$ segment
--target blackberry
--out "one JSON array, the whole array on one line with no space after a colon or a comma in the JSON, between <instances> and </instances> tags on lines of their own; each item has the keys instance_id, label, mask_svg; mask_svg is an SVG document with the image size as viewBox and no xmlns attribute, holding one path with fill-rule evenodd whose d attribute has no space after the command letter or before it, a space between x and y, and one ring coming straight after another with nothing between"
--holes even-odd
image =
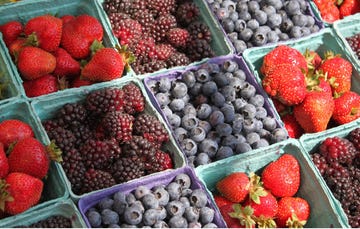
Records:
<instances>
[{"instance_id":1,"label":"blackberry","mask_svg":"<svg viewBox=\"0 0 360 229\"><path fill-rule=\"evenodd\" d=\"M355 54L358 58L359 60L360 58L360 33L353 35L349 37L346 37L346 40Z\"/></svg>"},{"instance_id":2,"label":"blackberry","mask_svg":"<svg viewBox=\"0 0 360 229\"><path fill-rule=\"evenodd\" d=\"M177 9L176 12L176 16L177 20L181 25L186 26L190 24L192 22L198 19L199 15L200 15L200 11L196 4L192 2L185 2L181 4L180 4Z\"/></svg>"},{"instance_id":3,"label":"blackberry","mask_svg":"<svg viewBox=\"0 0 360 229\"><path fill-rule=\"evenodd\" d=\"M142 26L143 30L143 33L147 34L151 34L151 32L155 23L155 19L153 15L151 14L149 10L143 10L145 11L139 11L137 12L133 15L133 19L137 20Z\"/></svg>"},{"instance_id":4,"label":"blackberry","mask_svg":"<svg viewBox=\"0 0 360 229\"><path fill-rule=\"evenodd\" d=\"M120 12L125 13L130 13L131 3L132 0L105 0L103 3L103 7L105 11L107 14Z\"/></svg>"},{"instance_id":5,"label":"blackberry","mask_svg":"<svg viewBox=\"0 0 360 229\"><path fill-rule=\"evenodd\" d=\"M158 145L160 145L164 142L169 141L169 136L164 126L159 120L157 117L149 114L141 114L135 118L133 129L134 127L134 133L138 135L140 135L147 139L149 142L158 143Z\"/></svg>"},{"instance_id":6,"label":"blackberry","mask_svg":"<svg viewBox=\"0 0 360 229\"><path fill-rule=\"evenodd\" d=\"M82 124L86 120L87 116L87 111L84 105L80 103L68 103L64 105L63 105L57 114L57 117L60 122L70 126L78 126Z\"/></svg>"},{"instance_id":7,"label":"blackberry","mask_svg":"<svg viewBox=\"0 0 360 229\"><path fill-rule=\"evenodd\" d=\"M75 137L76 141L75 142L75 148L79 148L82 145L89 139L91 139L95 138L95 135L92 129L87 124L83 124L83 125L76 126L74 127L70 127L70 129ZM95 123L96 122L93 122L93 126Z\"/></svg>"},{"instance_id":8,"label":"blackberry","mask_svg":"<svg viewBox=\"0 0 360 229\"><path fill-rule=\"evenodd\" d=\"M158 17L155 23L152 32L151 30L152 35L156 42L160 43L161 42L165 41L167 34L170 30L177 27L177 22L175 16L171 15L172 14L168 14L166 15L162 15Z\"/></svg>"},{"instance_id":9,"label":"blackberry","mask_svg":"<svg viewBox=\"0 0 360 229\"><path fill-rule=\"evenodd\" d=\"M130 11L130 15L133 17L140 12L144 12L146 10L147 2L142 0L132 0L131 8L129 9Z\"/></svg>"},{"instance_id":10,"label":"blackberry","mask_svg":"<svg viewBox=\"0 0 360 229\"><path fill-rule=\"evenodd\" d=\"M210 58L215 56L215 54L210 45L206 40L200 39L194 39L196 40L191 40L188 44L186 48L186 52L189 57L190 57L192 61L196 61L200 60L204 58Z\"/></svg>"},{"instance_id":11,"label":"blackberry","mask_svg":"<svg viewBox=\"0 0 360 229\"><path fill-rule=\"evenodd\" d=\"M153 0L148 2L148 8L153 12L154 16L155 16L173 13L175 11L176 5L176 0Z\"/></svg>"},{"instance_id":12,"label":"blackberry","mask_svg":"<svg viewBox=\"0 0 360 229\"><path fill-rule=\"evenodd\" d=\"M65 123L63 123L63 120L59 120L55 118L55 119L44 120L42 123L42 125L47 132L58 127L64 127L62 128L66 127Z\"/></svg>"},{"instance_id":13,"label":"blackberry","mask_svg":"<svg viewBox=\"0 0 360 229\"><path fill-rule=\"evenodd\" d=\"M165 61L159 60L152 60L148 62L143 64L140 67L136 68L136 72L139 74L143 74L150 73L166 68L167 68L167 65Z\"/></svg>"},{"instance_id":14,"label":"blackberry","mask_svg":"<svg viewBox=\"0 0 360 229\"><path fill-rule=\"evenodd\" d=\"M83 162L83 159L81 155L78 150L74 149L72 149L63 156L63 160L61 164L68 179L71 184L71 189L75 194L79 194L82 187L83 180L86 170L86 168Z\"/></svg>"},{"instance_id":15,"label":"blackberry","mask_svg":"<svg viewBox=\"0 0 360 229\"><path fill-rule=\"evenodd\" d=\"M124 99L125 97L125 101L124 108L125 112L129 114L134 114L140 112L142 112L145 108L145 99L139 87L137 86L133 83L129 83L123 87L123 90L125 94Z\"/></svg>"},{"instance_id":16,"label":"blackberry","mask_svg":"<svg viewBox=\"0 0 360 229\"><path fill-rule=\"evenodd\" d=\"M141 37L143 33L142 29L143 29L141 24L137 21L133 19L129 18L127 19L122 19L112 26L113 32L116 38L118 38L120 44L123 45L127 45L132 42L137 42Z\"/></svg>"},{"instance_id":17,"label":"blackberry","mask_svg":"<svg viewBox=\"0 0 360 229\"><path fill-rule=\"evenodd\" d=\"M87 168L104 169L109 167L113 161L115 159L119 158L121 153L121 149L118 144L116 140L113 140L115 139L100 141L102 140L89 139L85 144L81 146L79 150L84 160L85 165Z\"/></svg>"},{"instance_id":18,"label":"blackberry","mask_svg":"<svg viewBox=\"0 0 360 229\"><path fill-rule=\"evenodd\" d=\"M90 168L86 172L83 181L83 186L81 190L81 193L86 193L110 187L116 185L116 183L114 179L110 173L102 170L98 170Z\"/></svg>"},{"instance_id":19,"label":"blackberry","mask_svg":"<svg viewBox=\"0 0 360 229\"><path fill-rule=\"evenodd\" d=\"M144 164L140 158L136 156L132 156L134 157L122 157L116 160L111 167L111 173L115 180L118 184L122 183L141 177L145 175L145 169Z\"/></svg>"},{"instance_id":20,"label":"blackberry","mask_svg":"<svg viewBox=\"0 0 360 229\"><path fill-rule=\"evenodd\" d=\"M51 216L45 219L39 221L28 226L30 228L72 228L71 219L61 215L54 215L56 216Z\"/></svg>"},{"instance_id":21,"label":"blackberry","mask_svg":"<svg viewBox=\"0 0 360 229\"><path fill-rule=\"evenodd\" d=\"M171 158L169 154L160 150L157 150L155 154L149 158L149 160L145 163L146 165L147 173L150 174L162 171L168 169L172 169L173 167L172 159Z\"/></svg>"},{"instance_id":22,"label":"blackberry","mask_svg":"<svg viewBox=\"0 0 360 229\"><path fill-rule=\"evenodd\" d=\"M351 164L357 152L355 147L354 146L348 139L342 138L336 136L334 137L330 137L324 140L321 144L319 148L320 149L320 153L325 157L328 162L329 163L338 162L342 164L349 165Z\"/></svg>"},{"instance_id":23,"label":"blackberry","mask_svg":"<svg viewBox=\"0 0 360 229\"><path fill-rule=\"evenodd\" d=\"M187 28L187 29L190 35L190 39L194 40L197 39L201 39L207 41L210 45L210 43L212 39L212 35L210 30L208 26L204 23L200 21L193 21Z\"/></svg>"},{"instance_id":24,"label":"blackberry","mask_svg":"<svg viewBox=\"0 0 360 229\"><path fill-rule=\"evenodd\" d=\"M155 46L156 52L156 56L158 60L167 60L176 50L172 45L165 43L161 43L163 44L158 44ZM165 64L167 67L166 63Z\"/></svg>"},{"instance_id":25,"label":"blackberry","mask_svg":"<svg viewBox=\"0 0 360 229\"><path fill-rule=\"evenodd\" d=\"M357 150L360 150L360 128L357 128L353 130L349 133L348 138L353 144Z\"/></svg>"},{"instance_id":26,"label":"blackberry","mask_svg":"<svg viewBox=\"0 0 360 229\"><path fill-rule=\"evenodd\" d=\"M169 68L179 66L185 66L191 63L191 62L188 56L185 54L181 52L175 51L166 61L167 65Z\"/></svg>"},{"instance_id":27,"label":"blackberry","mask_svg":"<svg viewBox=\"0 0 360 229\"><path fill-rule=\"evenodd\" d=\"M54 143L62 150L62 152L66 154L69 150L75 147L76 142L76 138L73 133L69 130L62 127L57 127L47 131L47 134L50 140L55 142Z\"/></svg>"},{"instance_id":28,"label":"blackberry","mask_svg":"<svg viewBox=\"0 0 360 229\"><path fill-rule=\"evenodd\" d=\"M328 165L326 160L324 156L319 153L315 153L311 154L311 157L314 164L320 172L322 176L324 175L328 168Z\"/></svg>"},{"instance_id":29,"label":"blackberry","mask_svg":"<svg viewBox=\"0 0 360 229\"><path fill-rule=\"evenodd\" d=\"M107 138L114 138L119 142L129 141L130 140L132 136L133 126L134 117L132 115L118 111L113 111L106 113L106 114L102 120L100 125L102 130L104 134Z\"/></svg>"},{"instance_id":30,"label":"blackberry","mask_svg":"<svg viewBox=\"0 0 360 229\"><path fill-rule=\"evenodd\" d=\"M105 88L103 89L97 90L92 92L87 95L86 100L85 107L86 105L87 110L95 114L102 114L111 111L121 111L123 110L124 100L124 93L122 89L116 88Z\"/></svg>"},{"instance_id":31,"label":"blackberry","mask_svg":"<svg viewBox=\"0 0 360 229\"><path fill-rule=\"evenodd\" d=\"M174 28L170 30L169 30L167 34L167 41L173 46L177 48L184 48L186 45L189 39L189 33L186 29L178 28Z\"/></svg>"},{"instance_id":32,"label":"blackberry","mask_svg":"<svg viewBox=\"0 0 360 229\"><path fill-rule=\"evenodd\" d=\"M146 160L154 155L156 151L153 144L150 142L145 138L141 136L134 135L130 141L126 142L122 145L122 151L125 157L139 157L145 162Z\"/></svg>"}]
</instances>

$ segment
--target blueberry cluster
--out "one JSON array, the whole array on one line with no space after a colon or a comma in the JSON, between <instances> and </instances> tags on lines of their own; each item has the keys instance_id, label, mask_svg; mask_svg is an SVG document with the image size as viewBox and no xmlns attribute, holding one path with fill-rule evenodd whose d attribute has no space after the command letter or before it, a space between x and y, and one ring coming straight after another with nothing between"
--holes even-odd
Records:
<instances>
[{"instance_id":1,"label":"blueberry cluster","mask_svg":"<svg viewBox=\"0 0 360 229\"><path fill-rule=\"evenodd\" d=\"M131 227L138 228L142 227L165 228L192 228L196 227L213 228L218 228L214 222L215 210L208 206L208 198L205 190L199 188L191 189L192 183L190 176L185 173L179 173L168 185L158 185L151 188L141 185L131 192L127 193L119 191L108 197L103 198L93 207L86 211L86 215L91 227L117 227L126 228Z\"/></svg>"},{"instance_id":2,"label":"blueberry cluster","mask_svg":"<svg viewBox=\"0 0 360 229\"><path fill-rule=\"evenodd\" d=\"M310 7L306 0L222 0L207 0L213 11L216 15L222 25L224 30L233 44L237 52L240 53L246 49L256 46L262 46L268 43L274 43L287 40L291 38L298 38L306 36L317 31L321 28L316 23L315 19L310 13Z\"/></svg>"},{"instance_id":3,"label":"blueberry cluster","mask_svg":"<svg viewBox=\"0 0 360 229\"><path fill-rule=\"evenodd\" d=\"M285 129L278 126L275 118L269 115L265 105L265 98L257 91L256 87L247 80L246 74L239 66L235 59L229 59L220 64L207 62L195 70L189 70L182 73L175 79L164 77L149 80L145 83L152 91L174 133L176 139L179 143L188 160L189 165L195 167L238 154L243 153L281 141L287 138L287 133Z\"/></svg>"}]
</instances>

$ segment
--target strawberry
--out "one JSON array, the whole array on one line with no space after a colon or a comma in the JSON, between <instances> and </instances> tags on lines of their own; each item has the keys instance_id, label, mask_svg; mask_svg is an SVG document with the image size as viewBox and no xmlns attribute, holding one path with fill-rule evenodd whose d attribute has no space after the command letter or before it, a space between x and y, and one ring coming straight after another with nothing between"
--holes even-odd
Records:
<instances>
[{"instance_id":1,"label":"strawberry","mask_svg":"<svg viewBox=\"0 0 360 229\"><path fill-rule=\"evenodd\" d=\"M24 27L24 32L27 37L28 42L35 46L39 47L49 52L53 52L59 47L62 35L62 27L63 25L62 20L52 15L47 14L45 15L37 16L27 21Z\"/></svg>"},{"instance_id":2,"label":"strawberry","mask_svg":"<svg viewBox=\"0 0 360 229\"><path fill-rule=\"evenodd\" d=\"M31 126L25 122L18 119L8 119L0 122L0 141L4 146L5 150L7 150L10 145L15 143L20 140L29 137L34 137L35 135Z\"/></svg>"},{"instance_id":3,"label":"strawberry","mask_svg":"<svg viewBox=\"0 0 360 229\"><path fill-rule=\"evenodd\" d=\"M310 207L307 201L304 199L300 197L282 197L278 202L278 211L276 216L275 221L278 227L283 228L287 227L292 228L302 228L306 223L309 217L310 213Z\"/></svg>"},{"instance_id":4,"label":"strawberry","mask_svg":"<svg viewBox=\"0 0 360 229\"><path fill-rule=\"evenodd\" d=\"M9 171L9 166L7 157L5 151L3 143L0 142L0 178L5 178L7 175Z\"/></svg>"},{"instance_id":5,"label":"strawberry","mask_svg":"<svg viewBox=\"0 0 360 229\"><path fill-rule=\"evenodd\" d=\"M0 208L6 213L11 215L15 215L23 212L27 210L31 207L35 205L39 202L43 189L44 183L39 179L24 173L15 172L13 173L9 173L5 179L0 180Z\"/></svg>"},{"instance_id":6,"label":"strawberry","mask_svg":"<svg viewBox=\"0 0 360 229\"><path fill-rule=\"evenodd\" d=\"M338 2L340 6L339 9L340 13L340 17L342 18L360 12L360 2L357 0L339 0Z\"/></svg>"},{"instance_id":7,"label":"strawberry","mask_svg":"<svg viewBox=\"0 0 360 229\"><path fill-rule=\"evenodd\" d=\"M248 207L244 208L239 204L227 204L229 205L225 205L220 208L219 209L222 216L227 226L227 228L254 228L255 226L255 222L251 217L252 213L253 213L252 209Z\"/></svg>"},{"instance_id":8,"label":"strawberry","mask_svg":"<svg viewBox=\"0 0 360 229\"><path fill-rule=\"evenodd\" d=\"M231 217L230 214L230 213L234 212L234 208L232 207L236 204L229 204L227 205L226 205L219 207L219 210L228 228L243 228L244 226L240 224L240 223L239 219Z\"/></svg>"},{"instance_id":9,"label":"strawberry","mask_svg":"<svg viewBox=\"0 0 360 229\"><path fill-rule=\"evenodd\" d=\"M304 132L304 131L300 125L295 118L293 114L287 113L281 117L281 119L283 122L286 129L288 133L289 137L298 139Z\"/></svg>"},{"instance_id":10,"label":"strawberry","mask_svg":"<svg viewBox=\"0 0 360 229\"><path fill-rule=\"evenodd\" d=\"M25 92L28 97L35 97L48 94L55 92L59 90L59 86L58 79L54 76L50 74L47 74L33 80L23 81L23 85Z\"/></svg>"},{"instance_id":11,"label":"strawberry","mask_svg":"<svg viewBox=\"0 0 360 229\"><path fill-rule=\"evenodd\" d=\"M227 205L232 204L234 203L224 197L220 195L215 194L213 197L215 202L218 207L218 208L222 208L220 207Z\"/></svg>"},{"instance_id":12,"label":"strawberry","mask_svg":"<svg viewBox=\"0 0 360 229\"><path fill-rule=\"evenodd\" d=\"M26 45L26 39L22 37L19 37L8 46L9 53L11 56L14 62L17 63L18 60L18 56L23 47L27 46Z\"/></svg>"},{"instance_id":13,"label":"strawberry","mask_svg":"<svg viewBox=\"0 0 360 229\"><path fill-rule=\"evenodd\" d=\"M360 117L360 95L355 92L351 91L349 91L344 93L339 97L334 99L335 108L333 114L332 113L332 118L336 123L340 125L348 123L357 119Z\"/></svg>"},{"instance_id":14,"label":"strawberry","mask_svg":"<svg viewBox=\"0 0 360 229\"><path fill-rule=\"evenodd\" d=\"M319 3L316 3L317 6L320 12L321 16L324 21L328 23L332 23L340 19L340 12L334 1L328 1L324 0Z\"/></svg>"},{"instance_id":15,"label":"strawberry","mask_svg":"<svg viewBox=\"0 0 360 229\"><path fill-rule=\"evenodd\" d=\"M61 16L60 19L62 20L63 24L64 24L70 21L75 19L76 17L73 15L66 14L66 15Z\"/></svg>"},{"instance_id":16,"label":"strawberry","mask_svg":"<svg viewBox=\"0 0 360 229\"><path fill-rule=\"evenodd\" d=\"M320 65L322 61L322 60L321 56L315 51L313 50L306 49L304 54L303 54L308 64L307 65L310 72L314 72Z\"/></svg>"},{"instance_id":17,"label":"strawberry","mask_svg":"<svg viewBox=\"0 0 360 229\"><path fill-rule=\"evenodd\" d=\"M62 48L58 48L53 54L55 56L56 60L56 67L53 73L54 76L71 78L80 75L80 63L73 58L72 57L66 50Z\"/></svg>"},{"instance_id":18,"label":"strawberry","mask_svg":"<svg viewBox=\"0 0 360 229\"><path fill-rule=\"evenodd\" d=\"M233 202L241 202L248 196L250 188L250 180L247 174L243 172L234 172L226 176L216 183L216 188L220 194L229 200Z\"/></svg>"},{"instance_id":19,"label":"strawberry","mask_svg":"<svg viewBox=\"0 0 360 229\"><path fill-rule=\"evenodd\" d=\"M94 82L89 80L83 79L79 76L77 77L76 77L72 80L71 80L70 84L70 88L74 88L84 86L92 85Z\"/></svg>"},{"instance_id":20,"label":"strawberry","mask_svg":"<svg viewBox=\"0 0 360 229\"><path fill-rule=\"evenodd\" d=\"M307 89L309 91L317 91L325 93L328 93L331 97L332 95L332 89L330 81L329 81L325 78L322 77L320 73L320 75L316 73L314 75L310 77L306 77Z\"/></svg>"},{"instance_id":21,"label":"strawberry","mask_svg":"<svg viewBox=\"0 0 360 229\"><path fill-rule=\"evenodd\" d=\"M50 160L48 154L47 149L40 141L33 137L29 137L24 139L20 140L15 144L8 157L9 165L10 172L20 172L25 173L40 179L44 178L48 171L50 163Z\"/></svg>"},{"instance_id":22,"label":"strawberry","mask_svg":"<svg viewBox=\"0 0 360 229\"><path fill-rule=\"evenodd\" d=\"M305 76L299 68L290 64L280 64L272 68L272 71L264 77L262 81L262 85L264 89L271 97L275 97L277 99L282 103L289 106L295 105L300 103L304 100L306 93L306 89Z\"/></svg>"},{"instance_id":23,"label":"strawberry","mask_svg":"<svg viewBox=\"0 0 360 229\"><path fill-rule=\"evenodd\" d=\"M2 33L3 39L6 45L7 46L8 46L16 40L20 36L23 31L23 25L18 21L10 21L6 23L1 25L0 26L0 32Z\"/></svg>"},{"instance_id":24,"label":"strawberry","mask_svg":"<svg viewBox=\"0 0 360 229\"><path fill-rule=\"evenodd\" d=\"M95 17L85 14L76 17L75 19L67 21L63 26L63 32L61 40L61 46L75 59L83 59L88 57L91 52L90 47L95 40L102 41L103 35L103 29L101 24Z\"/></svg>"},{"instance_id":25,"label":"strawberry","mask_svg":"<svg viewBox=\"0 0 360 229\"><path fill-rule=\"evenodd\" d=\"M298 162L296 158L290 154L284 154L276 160L268 164L264 169L262 173L262 180L264 188L270 191L276 197L292 196L295 195L299 188L300 184L300 167Z\"/></svg>"},{"instance_id":26,"label":"strawberry","mask_svg":"<svg viewBox=\"0 0 360 229\"><path fill-rule=\"evenodd\" d=\"M56 66L56 58L50 53L38 47L27 46L23 47L18 56L18 61L17 66L22 77L26 80L32 80L53 72Z\"/></svg>"},{"instance_id":27,"label":"strawberry","mask_svg":"<svg viewBox=\"0 0 360 229\"><path fill-rule=\"evenodd\" d=\"M293 111L295 118L306 133L314 133L326 130L334 110L334 100L330 94L321 92L314 91L312 92L308 92L304 100L301 104L294 106Z\"/></svg>"},{"instance_id":28,"label":"strawberry","mask_svg":"<svg viewBox=\"0 0 360 229\"><path fill-rule=\"evenodd\" d=\"M90 60L84 67L81 72L82 78L96 82L109 81L114 79L121 78L125 67L125 62L121 54L116 49L112 48L101 48L94 54Z\"/></svg>"},{"instance_id":29,"label":"strawberry","mask_svg":"<svg viewBox=\"0 0 360 229\"><path fill-rule=\"evenodd\" d=\"M325 76L327 79L331 84L333 90L333 94L338 93L336 94L341 94L347 91L350 91L351 87L352 67L352 63L347 60L343 58L339 55L334 55L334 53L330 52L328 52L324 60L318 69L321 73L325 74Z\"/></svg>"},{"instance_id":30,"label":"strawberry","mask_svg":"<svg viewBox=\"0 0 360 229\"><path fill-rule=\"evenodd\" d=\"M308 69L307 66L307 62L304 56L296 49L286 45L280 45L278 46L277 46L272 50L264 56L262 66L261 64L260 72L265 76L271 73L272 69L276 66L280 64L289 64L293 65L297 67L305 73L307 73Z\"/></svg>"}]
</instances>

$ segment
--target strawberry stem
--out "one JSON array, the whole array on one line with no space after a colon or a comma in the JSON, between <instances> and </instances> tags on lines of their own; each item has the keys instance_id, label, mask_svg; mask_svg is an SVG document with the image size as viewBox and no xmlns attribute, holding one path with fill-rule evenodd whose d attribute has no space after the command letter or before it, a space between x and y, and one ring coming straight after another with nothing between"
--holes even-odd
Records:
<instances>
[{"instance_id":1,"label":"strawberry stem","mask_svg":"<svg viewBox=\"0 0 360 229\"><path fill-rule=\"evenodd\" d=\"M241 225L245 226L247 228L252 228L254 227L256 223L252 218L251 216L253 215L253 209L249 206L243 207L239 204L234 204L233 206L234 212L231 212L229 213L230 217L234 218L239 219Z\"/></svg>"},{"instance_id":2,"label":"strawberry stem","mask_svg":"<svg viewBox=\"0 0 360 229\"><path fill-rule=\"evenodd\" d=\"M5 204L6 202L10 202L14 200L14 199L10 194L8 190L9 184L6 183L5 179L1 179L0 182L0 210L4 211L5 209Z\"/></svg>"},{"instance_id":3,"label":"strawberry stem","mask_svg":"<svg viewBox=\"0 0 360 229\"><path fill-rule=\"evenodd\" d=\"M56 141L51 141L49 145L46 148L49 156L52 161L54 161L59 162L59 163L63 161L62 158L62 152L60 148L59 149L55 142Z\"/></svg>"},{"instance_id":4,"label":"strawberry stem","mask_svg":"<svg viewBox=\"0 0 360 229\"><path fill-rule=\"evenodd\" d=\"M267 194L267 193L263 187L263 183L260 180L260 176L257 175L253 172L252 171L249 175L250 179L250 186L249 193L250 199L256 203L256 204L260 204L260 197L262 196L266 196Z\"/></svg>"}]
</instances>

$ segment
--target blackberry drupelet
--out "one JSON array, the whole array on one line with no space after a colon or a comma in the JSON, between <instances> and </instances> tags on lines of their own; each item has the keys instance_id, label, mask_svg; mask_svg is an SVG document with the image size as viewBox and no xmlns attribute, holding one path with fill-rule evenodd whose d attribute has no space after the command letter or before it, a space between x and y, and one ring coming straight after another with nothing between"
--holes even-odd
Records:
<instances>
[{"instance_id":1,"label":"blackberry drupelet","mask_svg":"<svg viewBox=\"0 0 360 229\"><path fill-rule=\"evenodd\" d=\"M206 41L210 44L212 37L211 32L209 28L204 22L198 21L193 21L187 28L187 29L190 35L190 39L194 40L197 39L201 39Z\"/></svg>"},{"instance_id":2,"label":"blackberry drupelet","mask_svg":"<svg viewBox=\"0 0 360 229\"><path fill-rule=\"evenodd\" d=\"M142 112L145 108L145 99L139 87L137 86L133 83L129 83L123 87L123 90L125 94L124 99L125 99L124 108L125 112L129 114L134 114L140 112Z\"/></svg>"},{"instance_id":3,"label":"blackberry drupelet","mask_svg":"<svg viewBox=\"0 0 360 229\"><path fill-rule=\"evenodd\" d=\"M112 112L107 112L102 120L100 125L103 132L106 138L115 138L119 143L124 142L131 140L132 136L134 117L131 115L123 112L117 111L110 111Z\"/></svg>"},{"instance_id":4,"label":"blackberry drupelet","mask_svg":"<svg viewBox=\"0 0 360 229\"><path fill-rule=\"evenodd\" d=\"M126 182L143 176L146 175L143 161L138 157L136 156L133 156L129 157L122 157L118 159L113 163L111 167L110 172L115 180L118 184Z\"/></svg>"},{"instance_id":5,"label":"blackberry drupelet","mask_svg":"<svg viewBox=\"0 0 360 229\"><path fill-rule=\"evenodd\" d=\"M133 135L132 139L129 141L122 144L122 151L125 157L139 157L145 162L149 158L154 155L156 151L154 145L145 138L141 136Z\"/></svg>"},{"instance_id":6,"label":"blackberry drupelet","mask_svg":"<svg viewBox=\"0 0 360 229\"><path fill-rule=\"evenodd\" d=\"M87 95L86 100L85 107L86 105L87 110L95 114L101 114L105 113L109 111L121 111L123 110L124 100L124 92L122 89L118 88L106 88L98 90L92 92Z\"/></svg>"},{"instance_id":7,"label":"blackberry drupelet","mask_svg":"<svg viewBox=\"0 0 360 229\"><path fill-rule=\"evenodd\" d=\"M200 60L204 58L210 58L215 56L215 54L211 47L207 41L202 39L194 39L196 40L191 40L188 44L186 48L186 52L191 59L192 61L196 61Z\"/></svg>"},{"instance_id":8,"label":"blackberry drupelet","mask_svg":"<svg viewBox=\"0 0 360 229\"><path fill-rule=\"evenodd\" d=\"M83 186L81 190L81 194L86 193L93 191L102 189L110 187L115 185L116 183L114 179L110 173L102 170L92 169L92 168L87 170L83 179Z\"/></svg>"},{"instance_id":9,"label":"blackberry drupelet","mask_svg":"<svg viewBox=\"0 0 360 229\"><path fill-rule=\"evenodd\" d=\"M81 155L78 150L74 149L69 150L64 156L63 154L63 160L61 164L67 177L71 184L71 188L73 192L73 193L78 194L80 193L82 186L83 180L86 170L86 168Z\"/></svg>"},{"instance_id":10,"label":"blackberry drupelet","mask_svg":"<svg viewBox=\"0 0 360 229\"><path fill-rule=\"evenodd\" d=\"M169 68L179 66L185 66L191 63L191 61L187 55L181 52L177 51L175 51L166 61L167 64Z\"/></svg>"},{"instance_id":11,"label":"blackberry drupelet","mask_svg":"<svg viewBox=\"0 0 360 229\"><path fill-rule=\"evenodd\" d=\"M66 154L69 150L75 147L76 143L76 138L73 133L69 130L62 127L57 127L47 131L47 134L50 140L55 142L54 143L62 150L62 152Z\"/></svg>"},{"instance_id":12,"label":"blackberry drupelet","mask_svg":"<svg viewBox=\"0 0 360 229\"><path fill-rule=\"evenodd\" d=\"M30 228L72 228L71 219L61 215L54 215L56 216L51 216L45 219L39 221L28 226Z\"/></svg>"}]
</instances>

